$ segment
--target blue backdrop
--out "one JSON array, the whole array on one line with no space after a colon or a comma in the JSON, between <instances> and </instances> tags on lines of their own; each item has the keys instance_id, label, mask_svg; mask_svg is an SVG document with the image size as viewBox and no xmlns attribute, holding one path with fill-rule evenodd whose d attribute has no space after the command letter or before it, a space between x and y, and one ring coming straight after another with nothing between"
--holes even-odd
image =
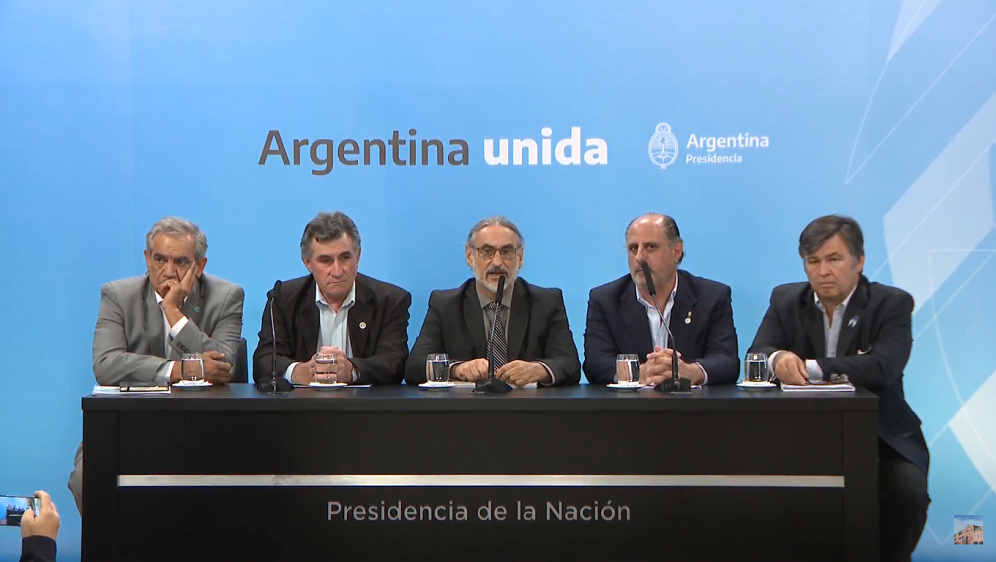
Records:
<instances>
[{"instance_id":1,"label":"blue backdrop","mask_svg":"<svg viewBox=\"0 0 996 562\"><path fill-rule=\"evenodd\" d=\"M0 438L0 493L21 494L47 488L61 506L60 560L78 559L80 522L65 484L81 434L80 397L92 389L91 341L102 282L143 273L144 234L156 219L173 213L196 221L209 235L208 271L241 284L246 290L244 334L254 349L266 292L275 279L303 275L297 244L304 224L320 210L342 209L357 221L363 238L361 272L402 285L413 293L409 338L414 343L431 289L455 286L470 275L461 248L468 228L483 215L506 214L520 225L527 243L522 275L533 283L563 288L574 338L581 349L588 289L625 274L624 229L630 218L652 209L674 215L686 241L685 269L732 285L741 354L753 337L773 285L805 278L795 247L799 232L811 218L832 212L850 213L865 227L868 277L902 287L915 296L914 346L904 385L931 447L930 513L916 559L993 559L996 546L952 547L953 515L984 515L996 522L996 345L993 187L996 183L996 4L994 0L578 2L86 2L0 1L0 227L6 258L0 288L4 432ZM416 137L417 165L396 164L392 153L363 164L363 140L390 140L396 130L403 141ZM457 164L422 164L421 140L438 139ZM20 545L16 529L0 530L0 561L15 557ZM263 153L272 130L279 131L290 163ZM536 165L525 151L516 166L516 139L536 141ZM558 158L556 147L576 126L578 142ZM508 165L493 165L503 138L508 140ZM309 140L295 165L293 139ZM466 142L465 165L449 142ZM674 137L654 134L663 123Z\"/></svg>"}]
</instances>

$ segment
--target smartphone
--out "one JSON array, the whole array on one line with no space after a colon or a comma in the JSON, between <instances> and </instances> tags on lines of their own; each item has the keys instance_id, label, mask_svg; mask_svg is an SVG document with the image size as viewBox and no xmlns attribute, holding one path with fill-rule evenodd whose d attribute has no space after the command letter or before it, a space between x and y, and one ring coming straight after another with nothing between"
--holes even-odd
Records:
<instances>
[{"instance_id":1,"label":"smartphone","mask_svg":"<svg viewBox=\"0 0 996 562\"><path fill-rule=\"evenodd\" d=\"M16 496L0 495L0 526L20 526L22 517L24 512L31 508L37 516L40 509L40 500L33 496Z\"/></svg>"}]
</instances>

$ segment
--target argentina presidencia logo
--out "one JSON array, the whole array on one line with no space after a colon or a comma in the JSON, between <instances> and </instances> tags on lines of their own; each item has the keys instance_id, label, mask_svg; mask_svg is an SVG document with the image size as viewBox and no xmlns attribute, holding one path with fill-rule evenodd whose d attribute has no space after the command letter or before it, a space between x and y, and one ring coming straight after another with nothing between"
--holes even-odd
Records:
<instances>
[{"instance_id":1,"label":"argentina presidencia logo","mask_svg":"<svg viewBox=\"0 0 996 562\"><path fill-rule=\"evenodd\" d=\"M678 140L671 130L671 126L665 122L661 122L656 127L654 134L649 141L648 150L649 156L651 161L662 170L666 169L676 161L678 154Z\"/></svg>"}]
</instances>

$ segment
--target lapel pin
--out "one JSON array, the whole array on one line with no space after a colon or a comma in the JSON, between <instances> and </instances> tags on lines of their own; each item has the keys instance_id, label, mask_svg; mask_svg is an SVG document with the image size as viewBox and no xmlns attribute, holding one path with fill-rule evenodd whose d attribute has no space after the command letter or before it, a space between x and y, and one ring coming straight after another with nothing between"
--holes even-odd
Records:
<instances>
[{"instance_id":1,"label":"lapel pin","mask_svg":"<svg viewBox=\"0 0 996 562\"><path fill-rule=\"evenodd\" d=\"M690 324L692 320L692 311L688 311L687 317L686 318L684 322L686 324Z\"/></svg>"},{"instance_id":2,"label":"lapel pin","mask_svg":"<svg viewBox=\"0 0 996 562\"><path fill-rule=\"evenodd\" d=\"M194 312L196 313L200 313L201 309L198 305L197 307L194 308Z\"/></svg>"},{"instance_id":3,"label":"lapel pin","mask_svg":"<svg viewBox=\"0 0 996 562\"><path fill-rule=\"evenodd\" d=\"M858 321L858 317L856 316L855 316L848 322L848 326L851 328L855 327Z\"/></svg>"},{"instance_id":4,"label":"lapel pin","mask_svg":"<svg viewBox=\"0 0 996 562\"><path fill-rule=\"evenodd\" d=\"M359 327L361 330L366 329L367 325L366 322L360 322L359 325Z\"/></svg>"}]
</instances>

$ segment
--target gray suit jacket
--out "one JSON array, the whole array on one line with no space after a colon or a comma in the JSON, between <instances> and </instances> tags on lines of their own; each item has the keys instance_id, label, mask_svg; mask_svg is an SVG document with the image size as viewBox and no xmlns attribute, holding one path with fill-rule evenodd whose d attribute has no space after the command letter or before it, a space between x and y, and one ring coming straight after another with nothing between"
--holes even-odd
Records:
<instances>
[{"instance_id":1,"label":"gray suit jacket","mask_svg":"<svg viewBox=\"0 0 996 562\"><path fill-rule=\"evenodd\" d=\"M216 350L234 358L241 337L244 291L239 285L205 273L192 289L181 310L189 321L172 341L167 355L163 316L147 275L128 278L107 283L101 287L101 299L93 342L93 369L98 385L116 385L121 382L153 381L157 370L169 360L179 360L183 353Z\"/></svg>"}]
</instances>

